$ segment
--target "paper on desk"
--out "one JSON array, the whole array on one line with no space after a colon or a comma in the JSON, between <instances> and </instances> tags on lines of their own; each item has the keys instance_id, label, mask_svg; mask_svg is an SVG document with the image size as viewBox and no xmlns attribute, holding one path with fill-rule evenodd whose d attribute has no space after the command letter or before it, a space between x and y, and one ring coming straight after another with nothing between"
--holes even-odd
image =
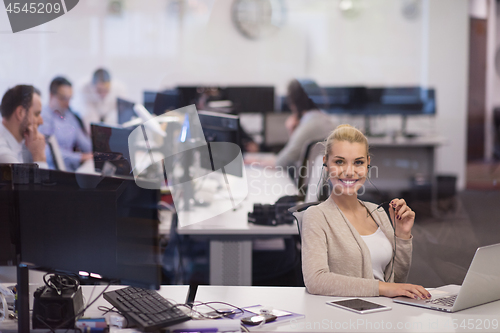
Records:
<instances>
[{"instance_id":1,"label":"paper on desk","mask_svg":"<svg viewBox=\"0 0 500 333\"><path fill-rule=\"evenodd\" d=\"M261 314L261 309L268 309L268 307L262 306L255 306L251 307L243 308L247 311L258 315ZM291 315L292 313L286 311L274 309L272 309L271 313L276 316L279 317Z\"/></svg>"}]
</instances>

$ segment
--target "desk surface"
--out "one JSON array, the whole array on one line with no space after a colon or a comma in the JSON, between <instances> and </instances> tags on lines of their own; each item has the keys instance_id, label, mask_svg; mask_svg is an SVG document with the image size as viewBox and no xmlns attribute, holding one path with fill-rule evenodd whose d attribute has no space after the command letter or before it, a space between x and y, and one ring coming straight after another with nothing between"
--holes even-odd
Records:
<instances>
[{"instance_id":1,"label":"desk surface","mask_svg":"<svg viewBox=\"0 0 500 333\"><path fill-rule=\"evenodd\" d=\"M237 208L195 224L178 228L178 234L203 235L282 235L298 234L296 225L283 225L274 227L254 225L247 223L247 213L253 211L253 203L273 204L281 197L287 195L293 195L297 194L297 189L290 178L285 172L277 170L269 166L263 166L256 164L246 166L247 179L248 185L248 196ZM171 219L171 214L164 212L160 226L160 234L168 234L170 230L170 223L164 219ZM208 212L219 204L227 204L229 199L224 200L219 198L213 201L211 206L204 208L199 208L195 214L204 214L205 211ZM97 174L94 169L93 161L91 160L83 164L78 170L78 172L92 174Z\"/></svg>"},{"instance_id":2,"label":"desk surface","mask_svg":"<svg viewBox=\"0 0 500 333\"><path fill-rule=\"evenodd\" d=\"M326 301L340 298L313 295L306 293L305 288L295 287L258 287L214 286L200 286L195 299L200 302L217 301L227 302L236 306L245 307L259 304L268 307L298 313L306 316L302 319L268 324L257 331L298 332L338 331L347 332L385 332L389 331L400 332L500 332L500 301L490 303L460 311L452 314L394 303L391 298L381 297L369 297L365 299L390 306L393 310L369 314L361 315L327 305ZM162 286L159 292L163 296L176 302L183 303L186 298L188 286ZM102 297L85 312L85 316L89 317L102 315L97 307L101 305L110 306ZM104 287L83 286L83 291L87 301L93 299ZM0 324L0 328L5 329L16 325L14 321L8 321ZM109 290L121 288L118 286L112 286Z\"/></svg>"},{"instance_id":3,"label":"desk surface","mask_svg":"<svg viewBox=\"0 0 500 333\"><path fill-rule=\"evenodd\" d=\"M253 165L246 167L246 171L248 184L248 195L244 201L235 209L226 212L212 218L208 218L201 222L194 224L177 228L178 234L203 235L282 235L298 234L298 232L296 224L275 226L266 226L254 225L247 222L249 212L253 211L253 203L274 204L281 196L297 194L297 189L287 174L281 171L268 167L264 167ZM230 199L220 199L211 203L212 205L223 204ZM195 214L204 214L204 210L209 211L210 207L205 208L200 208Z\"/></svg>"},{"instance_id":4,"label":"desk surface","mask_svg":"<svg viewBox=\"0 0 500 333\"><path fill-rule=\"evenodd\" d=\"M340 298L307 294L305 288L291 287L200 286L196 296L196 301L206 302L211 301L223 301L241 307L245 307L259 304L265 306L306 315L303 319L281 323L269 324L258 331L302 332L333 331L355 332L378 331L418 332L493 331L500 332L500 301L495 302L457 312L452 314L394 303L391 298L381 297L369 297L365 299L393 307L390 311L361 315L327 305L326 301ZM184 302L187 294L188 286L162 286L160 292L164 297L172 299L178 302ZM462 329L460 325L470 326L475 329ZM497 329L493 329L492 323L496 319ZM89 295L88 291L92 287L85 287L85 294ZM490 329L484 329L489 320ZM91 309L96 310L97 303ZM453 329L453 325L458 325L457 329ZM90 315L91 311L87 311L86 315ZM102 304L107 302L103 301L98 303Z\"/></svg>"}]
</instances>

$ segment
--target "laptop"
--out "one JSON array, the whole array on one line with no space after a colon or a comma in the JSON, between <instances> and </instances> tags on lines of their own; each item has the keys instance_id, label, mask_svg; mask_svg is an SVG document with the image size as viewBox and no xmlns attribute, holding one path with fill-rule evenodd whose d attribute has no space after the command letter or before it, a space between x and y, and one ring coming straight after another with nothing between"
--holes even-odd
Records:
<instances>
[{"instance_id":1,"label":"laptop","mask_svg":"<svg viewBox=\"0 0 500 333\"><path fill-rule=\"evenodd\" d=\"M500 244L496 244L483 247L477 249L471 264L464 280L462 286L454 285L450 285L437 288L430 291L432 298L427 300L419 300L402 297L398 297L393 300L394 302L433 309L448 312L454 312L495 301L500 299Z\"/></svg>"}]
</instances>

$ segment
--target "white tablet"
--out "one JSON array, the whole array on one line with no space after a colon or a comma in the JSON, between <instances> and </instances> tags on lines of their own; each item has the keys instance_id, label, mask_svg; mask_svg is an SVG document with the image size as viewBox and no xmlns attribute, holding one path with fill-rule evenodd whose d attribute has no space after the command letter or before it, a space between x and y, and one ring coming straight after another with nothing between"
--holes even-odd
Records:
<instances>
[{"instance_id":1,"label":"white tablet","mask_svg":"<svg viewBox=\"0 0 500 333\"><path fill-rule=\"evenodd\" d=\"M327 304L348 310L358 313L363 314L391 310L391 307L375 303L358 298L349 298L351 299L346 299L326 302Z\"/></svg>"}]
</instances>

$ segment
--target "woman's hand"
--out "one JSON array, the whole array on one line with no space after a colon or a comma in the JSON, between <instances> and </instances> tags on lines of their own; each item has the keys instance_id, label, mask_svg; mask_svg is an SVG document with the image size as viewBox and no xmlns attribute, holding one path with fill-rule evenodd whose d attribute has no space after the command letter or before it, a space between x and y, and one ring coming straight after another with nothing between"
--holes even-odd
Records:
<instances>
[{"instance_id":1,"label":"woman's hand","mask_svg":"<svg viewBox=\"0 0 500 333\"><path fill-rule=\"evenodd\" d=\"M408 284L400 283L390 283L379 281L379 295L384 296L391 297L404 296L415 299L428 299L432 296L426 289L419 285Z\"/></svg>"},{"instance_id":2,"label":"woman's hand","mask_svg":"<svg viewBox=\"0 0 500 333\"><path fill-rule=\"evenodd\" d=\"M411 230L413 226L415 217L415 212L410 209L406 204L405 200L396 198L390 202L389 209L391 219L395 224L395 232L397 237L404 239L411 239Z\"/></svg>"}]
</instances>

